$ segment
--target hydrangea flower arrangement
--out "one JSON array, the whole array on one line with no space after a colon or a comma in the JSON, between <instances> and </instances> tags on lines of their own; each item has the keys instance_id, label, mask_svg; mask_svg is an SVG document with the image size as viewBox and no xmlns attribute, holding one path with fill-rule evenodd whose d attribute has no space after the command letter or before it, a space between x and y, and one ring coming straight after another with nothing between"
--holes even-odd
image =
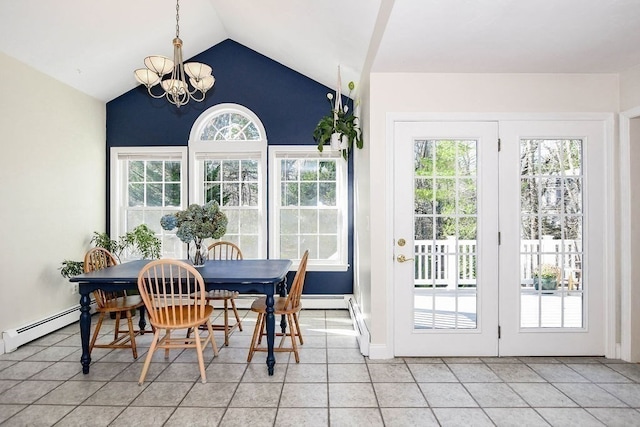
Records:
<instances>
[{"instance_id":1,"label":"hydrangea flower arrangement","mask_svg":"<svg viewBox=\"0 0 640 427\"><path fill-rule=\"evenodd\" d=\"M204 205L192 204L185 210L163 216L160 221L162 228L166 230L172 230L177 227L176 235L182 241L186 243L194 242L196 249L193 261L194 265L203 265L204 263L202 246L202 240L206 238L212 238L217 239L221 237L225 234L228 221L226 215L221 211L218 203L214 201L210 201Z\"/></svg>"}]
</instances>

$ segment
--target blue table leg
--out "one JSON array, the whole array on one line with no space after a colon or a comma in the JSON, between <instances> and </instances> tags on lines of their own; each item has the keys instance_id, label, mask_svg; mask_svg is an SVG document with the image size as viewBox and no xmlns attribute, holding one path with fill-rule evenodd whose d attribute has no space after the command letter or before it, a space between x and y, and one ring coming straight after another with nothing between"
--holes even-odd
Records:
<instances>
[{"instance_id":1,"label":"blue table leg","mask_svg":"<svg viewBox=\"0 0 640 427\"><path fill-rule=\"evenodd\" d=\"M80 318L79 322L82 347L82 352L81 361L83 374L88 374L91 361L91 358L89 348L89 338L91 325L90 304L90 298L88 293L83 293L81 289L80 306Z\"/></svg>"},{"instance_id":2,"label":"blue table leg","mask_svg":"<svg viewBox=\"0 0 640 427\"><path fill-rule=\"evenodd\" d=\"M272 376L274 372L275 360L274 352L275 330L274 301L273 291L266 294L266 321L267 341L267 345L268 349L267 358L268 374Z\"/></svg>"},{"instance_id":3,"label":"blue table leg","mask_svg":"<svg viewBox=\"0 0 640 427\"><path fill-rule=\"evenodd\" d=\"M144 305L143 305L138 309L140 318L139 321L139 327L140 335L144 335L146 326L146 319L145 317L146 309Z\"/></svg>"}]
</instances>

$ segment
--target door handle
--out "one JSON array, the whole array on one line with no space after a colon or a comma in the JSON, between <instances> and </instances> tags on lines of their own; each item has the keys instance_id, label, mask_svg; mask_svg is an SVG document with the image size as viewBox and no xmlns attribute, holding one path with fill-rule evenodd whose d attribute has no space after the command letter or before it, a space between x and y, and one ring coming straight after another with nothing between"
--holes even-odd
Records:
<instances>
[{"instance_id":1,"label":"door handle","mask_svg":"<svg viewBox=\"0 0 640 427\"><path fill-rule=\"evenodd\" d=\"M402 263L413 260L415 258L406 258L405 255L400 255L397 257L397 261L401 263Z\"/></svg>"}]
</instances>

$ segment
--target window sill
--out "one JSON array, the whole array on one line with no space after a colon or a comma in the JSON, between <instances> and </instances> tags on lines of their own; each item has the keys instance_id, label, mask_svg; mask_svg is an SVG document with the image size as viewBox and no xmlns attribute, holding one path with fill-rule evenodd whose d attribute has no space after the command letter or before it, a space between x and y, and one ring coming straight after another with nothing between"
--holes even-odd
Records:
<instances>
[{"instance_id":1,"label":"window sill","mask_svg":"<svg viewBox=\"0 0 640 427\"><path fill-rule=\"evenodd\" d=\"M347 264L325 265L319 264L314 265L309 262L307 266L306 272L314 271L323 272L345 272L349 270L349 265ZM297 271L299 263L297 261L292 263L290 271Z\"/></svg>"}]
</instances>

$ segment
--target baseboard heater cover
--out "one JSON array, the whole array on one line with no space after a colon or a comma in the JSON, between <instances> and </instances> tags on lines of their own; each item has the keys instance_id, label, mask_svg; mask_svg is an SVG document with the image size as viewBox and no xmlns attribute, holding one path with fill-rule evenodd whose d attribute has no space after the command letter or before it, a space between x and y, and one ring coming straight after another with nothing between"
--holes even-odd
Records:
<instances>
[{"instance_id":1,"label":"baseboard heater cover","mask_svg":"<svg viewBox=\"0 0 640 427\"><path fill-rule=\"evenodd\" d=\"M370 335L359 306L354 298L349 298L348 303L348 307L353 324L355 330L357 335L356 336L362 355L369 356Z\"/></svg>"},{"instance_id":2,"label":"baseboard heater cover","mask_svg":"<svg viewBox=\"0 0 640 427\"><path fill-rule=\"evenodd\" d=\"M15 351L18 347L48 334L75 322L79 322L80 310L80 305L75 306L59 312L55 314L15 329L8 330L2 332L3 349L3 353L7 353ZM91 313L95 311L95 302L93 300Z\"/></svg>"}]
</instances>

